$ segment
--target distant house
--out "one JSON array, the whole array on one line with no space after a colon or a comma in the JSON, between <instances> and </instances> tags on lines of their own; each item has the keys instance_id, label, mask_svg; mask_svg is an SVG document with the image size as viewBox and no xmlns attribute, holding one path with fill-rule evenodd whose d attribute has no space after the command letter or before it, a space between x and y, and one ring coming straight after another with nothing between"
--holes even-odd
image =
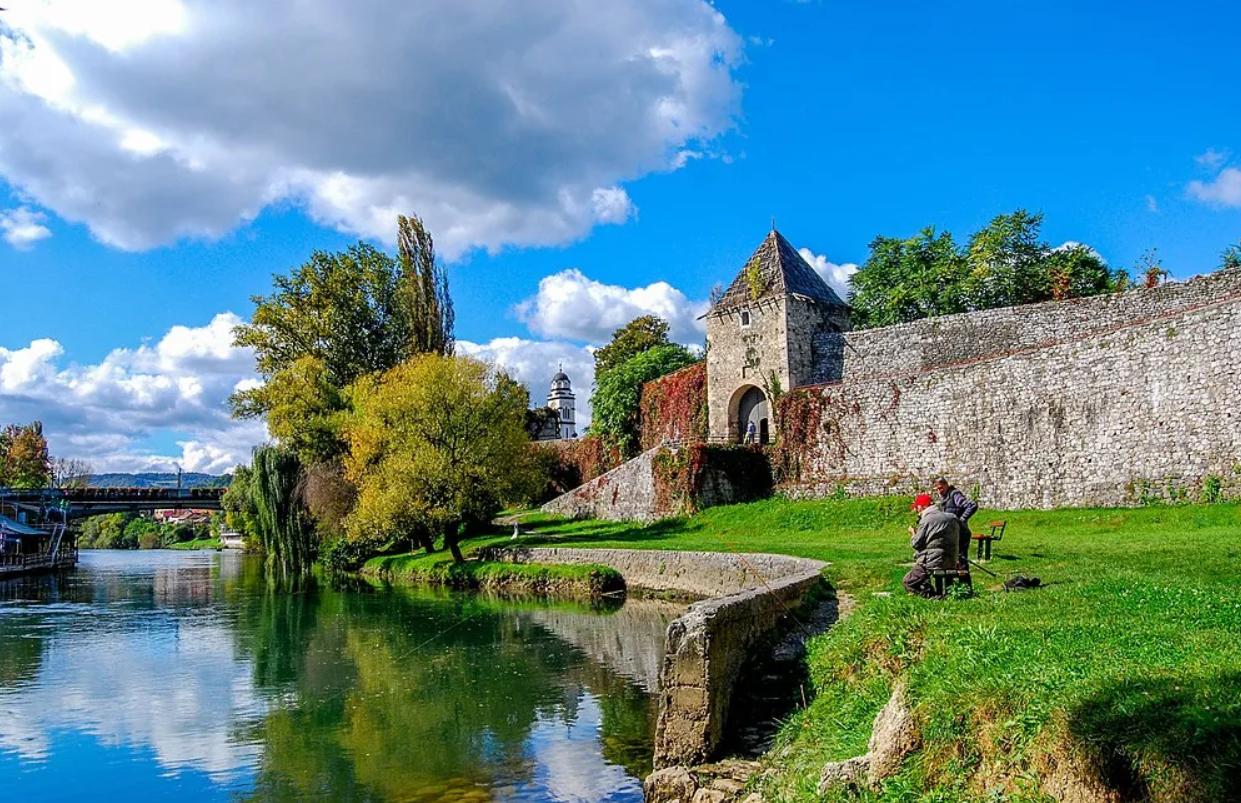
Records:
<instances>
[{"instance_id":1,"label":"distant house","mask_svg":"<svg viewBox=\"0 0 1241 803\"><path fill-rule=\"evenodd\" d=\"M172 509L168 510L155 510L153 516L158 523L171 525L188 524L192 525L209 523L212 514L212 510L194 510Z\"/></svg>"}]
</instances>

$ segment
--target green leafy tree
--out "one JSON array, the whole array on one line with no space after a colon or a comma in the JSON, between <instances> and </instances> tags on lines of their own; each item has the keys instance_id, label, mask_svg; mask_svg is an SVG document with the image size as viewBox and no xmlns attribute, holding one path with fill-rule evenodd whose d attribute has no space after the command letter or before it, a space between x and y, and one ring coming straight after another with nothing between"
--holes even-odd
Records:
<instances>
[{"instance_id":1,"label":"green leafy tree","mask_svg":"<svg viewBox=\"0 0 1241 803\"><path fill-rule=\"evenodd\" d=\"M1241 269L1241 243L1229 245L1221 254L1220 269Z\"/></svg>"},{"instance_id":2,"label":"green leafy tree","mask_svg":"<svg viewBox=\"0 0 1241 803\"><path fill-rule=\"evenodd\" d=\"M252 470L245 466L239 466L234 469L233 479L221 499L221 505L227 527L247 538L258 538L258 510L253 495Z\"/></svg>"},{"instance_id":3,"label":"green leafy tree","mask_svg":"<svg viewBox=\"0 0 1241 803\"><path fill-rule=\"evenodd\" d=\"M627 455L636 454L640 440L640 407L642 386L646 383L698 361L688 350L679 345L661 345L642 352L596 378L596 388L591 398L592 414L591 433L608 443L617 446Z\"/></svg>"},{"instance_id":4,"label":"green leafy tree","mask_svg":"<svg viewBox=\"0 0 1241 803\"><path fill-rule=\"evenodd\" d=\"M1053 249L1041 238L1042 215L1019 210L995 218L985 227L972 235L964 249L957 246L948 232L938 233L931 227L906 240L878 236L871 244L868 260L852 278L851 303L854 327L865 328L893 325L935 316L1060 299L1076 298L1121 290L1130 284L1126 271L1112 270L1090 249L1077 244Z\"/></svg>"},{"instance_id":5,"label":"green leafy tree","mask_svg":"<svg viewBox=\"0 0 1241 803\"><path fill-rule=\"evenodd\" d=\"M642 316L615 330L611 341L594 353L596 382L604 374L641 353L656 347L668 345L669 324L665 320L653 315Z\"/></svg>"},{"instance_id":6,"label":"green leafy tree","mask_svg":"<svg viewBox=\"0 0 1241 803\"><path fill-rule=\"evenodd\" d=\"M361 379L350 391L355 411L345 430L350 449L345 459L345 476L358 488L358 501L345 526L351 539L406 539L425 544L428 537L441 540L457 560L463 559L459 544L462 531L487 523L499 509L501 501L512 495L530 457L525 422L528 396L523 387L495 369L474 359L425 354L382 374Z\"/></svg>"},{"instance_id":7,"label":"green leafy tree","mask_svg":"<svg viewBox=\"0 0 1241 803\"><path fill-rule=\"evenodd\" d=\"M448 355L453 354L455 343L454 331L455 315L449 291L447 273L437 262L432 237L418 216L398 216L398 254L409 322L410 349L413 354L430 353Z\"/></svg>"},{"instance_id":8,"label":"green leafy tree","mask_svg":"<svg viewBox=\"0 0 1241 803\"><path fill-rule=\"evenodd\" d=\"M267 556L268 581L279 587L297 588L306 584L311 579L311 568L314 558L313 527L305 513L298 488L302 477L301 465L295 453L282 447L262 446L254 450L251 475L251 492L257 512L256 521L259 540Z\"/></svg>"},{"instance_id":9,"label":"green leafy tree","mask_svg":"<svg viewBox=\"0 0 1241 803\"><path fill-rule=\"evenodd\" d=\"M910 239L878 237L870 245L870 257L852 278L851 302L854 326L861 328L887 326L933 316L957 313L966 309L962 286L966 273L966 263L949 232L937 232L929 226Z\"/></svg>"}]
</instances>

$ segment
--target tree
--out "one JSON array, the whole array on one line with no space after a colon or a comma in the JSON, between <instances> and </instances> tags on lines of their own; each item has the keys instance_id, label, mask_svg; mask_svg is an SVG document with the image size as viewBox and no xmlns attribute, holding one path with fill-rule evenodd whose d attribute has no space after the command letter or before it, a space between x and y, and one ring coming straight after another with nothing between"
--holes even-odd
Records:
<instances>
[{"instance_id":1,"label":"tree","mask_svg":"<svg viewBox=\"0 0 1241 803\"><path fill-rule=\"evenodd\" d=\"M398 216L398 254L404 291L407 297L406 311L409 318L410 348L414 354L430 353L449 355L453 353L455 344L454 330L455 316L449 291L446 271L436 261L433 240L420 218L416 216Z\"/></svg>"},{"instance_id":2,"label":"tree","mask_svg":"<svg viewBox=\"0 0 1241 803\"><path fill-rule=\"evenodd\" d=\"M245 466L237 466L234 470L232 482L228 486L221 499L221 506L224 513L225 523L231 530L249 538L258 538L258 511L253 495L252 470Z\"/></svg>"},{"instance_id":3,"label":"tree","mask_svg":"<svg viewBox=\"0 0 1241 803\"><path fill-rule=\"evenodd\" d=\"M1221 254L1220 269L1237 269L1241 268L1241 243L1229 245Z\"/></svg>"},{"instance_id":4,"label":"tree","mask_svg":"<svg viewBox=\"0 0 1241 803\"><path fill-rule=\"evenodd\" d=\"M1129 275L1123 270L1111 270L1093 250L1076 243L1052 249L1041 237L1042 215L1020 210L995 217L987 226L971 235L967 247L959 249L948 232L938 233L930 226L909 240L879 237L870 244L870 256L852 279L851 304L855 329L886 326L942 315L1120 291L1129 285Z\"/></svg>"},{"instance_id":5,"label":"tree","mask_svg":"<svg viewBox=\"0 0 1241 803\"><path fill-rule=\"evenodd\" d=\"M93 467L87 461L75 458L55 458L52 462L52 487L59 488L80 488L87 487L93 474Z\"/></svg>"},{"instance_id":6,"label":"tree","mask_svg":"<svg viewBox=\"0 0 1241 803\"><path fill-rule=\"evenodd\" d=\"M591 398L592 412L592 434L601 437L605 442L619 447L624 455L635 455L639 442L641 387L646 383L698 361L688 350L679 345L662 345L641 352L627 361L614 367L596 378L596 388Z\"/></svg>"},{"instance_id":7,"label":"tree","mask_svg":"<svg viewBox=\"0 0 1241 803\"><path fill-rule=\"evenodd\" d=\"M853 276L850 302L853 313L853 325L858 328L886 326L965 310L962 284L966 274L966 263L949 232L937 233L933 227L927 227L914 237L904 240L878 236L870 245L870 257Z\"/></svg>"},{"instance_id":8,"label":"tree","mask_svg":"<svg viewBox=\"0 0 1241 803\"><path fill-rule=\"evenodd\" d=\"M665 320L653 315L642 316L615 330L611 341L594 353L596 383L602 375L647 350L669 344L668 335L669 325Z\"/></svg>"},{"instance_id":9,"label":"tree","mask_svg":"<svg viewBox=\"0 0 1241 803\"><path fill-rule=\"evenodd\" d=\"M313 560L313 528L306 516L300 499L301 465L295 453L282 447L264 446L254 449L251 476L251 493L257 513L256 521L259 540L267 556L269 582L282 587L298 588L310 579Z\"/></svg>"},{"instance_id":10,"label":"tree","mask_svg":"<svg viewBox=\"0 0 1241 803\"><path fill-rule=\"evenodd\" d=\"M35 421L28 425L9 425L0 432L0 487L29 488L47 487L52 478L52 468L47 442L44 436L41 422Z\"/></svg>"},{"instance_id":11,"label":"tree","mask_svg":"<svg viewBox=\"0 0 1241 803\"><path fill-rule=\"evenodd\" d=\"M345 459L345 477L358 488L358 501L345 526L351 539L411 540L426 545L428 539L440 539L458 561L463 559L459 544L462 530L487 523L514 489L528 459L528 438L524 426L528 397L523 387L492 367L470 358L424 354L380 375L363 378L350 389L354 412L344 430L350 451Z\"/></svg>"}]
</instances>

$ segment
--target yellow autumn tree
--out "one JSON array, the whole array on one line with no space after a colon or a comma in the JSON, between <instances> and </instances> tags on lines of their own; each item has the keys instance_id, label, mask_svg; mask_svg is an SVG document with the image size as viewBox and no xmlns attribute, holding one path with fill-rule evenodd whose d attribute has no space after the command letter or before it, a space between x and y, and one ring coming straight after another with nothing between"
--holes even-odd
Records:
<instances>
[{"instance_id":1,"label":"yellow autumn tree","mask_svg":"<svg viewBox=\"0 0 1241 803\"><path fill-rule=\"evenodd\" d=\"M344 460L346 478L358 488L357 503L345 522L348 537L363 541L406 539L426 546L438 541L462 561L459 540L464 532L490 521L504 502L518 492L529 461L528 437L523 426L529 397L522 386L491 366L470 358L425 354L391 369L359 379L349 390L353 411L343 430L349 451Z\"/></svg>"}]
</instances>

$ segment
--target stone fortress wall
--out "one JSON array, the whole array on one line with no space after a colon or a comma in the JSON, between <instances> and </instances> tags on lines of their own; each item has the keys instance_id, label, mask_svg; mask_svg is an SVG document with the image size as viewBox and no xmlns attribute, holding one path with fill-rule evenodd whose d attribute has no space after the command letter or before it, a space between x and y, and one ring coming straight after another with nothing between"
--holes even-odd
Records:
<instances>
[{"instance_id":1,"label":"stone fortress wall","mask_svg":"<svg viewBox=\"0 0 1241 803\"><path fill-rule=\"evenodd\" d=\"M810 392L821 394L822 424L791 495L816 496L832 493L881 494L922 488L941 472L991 506L1126 505L1151 497L1201 494L1203 488L1216 484L1226 496L1241 490L1241 273L1230 269L1179 283L1113 295L948 316L892 327L839 334L820 332L813 336L817 385Z\"/></svg>"}]
</instances>

